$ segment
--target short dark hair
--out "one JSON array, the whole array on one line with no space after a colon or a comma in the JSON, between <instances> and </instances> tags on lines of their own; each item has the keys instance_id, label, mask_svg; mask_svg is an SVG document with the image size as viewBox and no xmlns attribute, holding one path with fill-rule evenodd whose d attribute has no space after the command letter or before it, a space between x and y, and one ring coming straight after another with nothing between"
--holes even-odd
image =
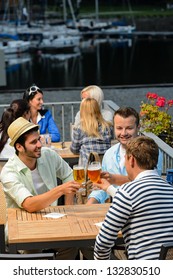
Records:
<instances>
[{"instance_id":1,"label":"short dark hair","mask_svg":"<svg viewBox=\"0 0 173 280\"><path fill-rule=\"evenodd\" d=\"M128 159L130 156L131 155L136 159L137 163L139 166L140 167L147 170L151 170L156 168L157 166L159 153L159 149L158 146L154 140L146 136L139 136L129 140L126 145L126 154Z\"/></svg>"},{"instance_id":2,"label":"short dark hair","mask_svg":"<svg viewBox=\"0 0 173 280\"><path fill-rule=\"evenodd\" d=\"M128 118L130 116L134 116L136 119L136 125L139 126L140 118L139 119L139 114L134 108L130 107L122 107L120 108L116 111L114 113L114 117L113 117L114 119L116 115L119 115L124 118Z\"/></svg>"}]
</instances>

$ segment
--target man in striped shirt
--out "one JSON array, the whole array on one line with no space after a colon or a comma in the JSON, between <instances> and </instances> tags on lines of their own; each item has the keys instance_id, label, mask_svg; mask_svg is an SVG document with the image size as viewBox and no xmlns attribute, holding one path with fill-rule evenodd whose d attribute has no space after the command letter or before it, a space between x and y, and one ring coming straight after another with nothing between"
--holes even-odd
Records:
<instances>
[{"instance_id":1,"label":"man in striped shirt","mask_svg":"<svg viewBox=\"0 0 173 280\"><path fill-rule=\"evenodd\" d=\"M159 152L157 144L150 138L143 136L138 137L128 141L126 146L125 165L129 178L131 182L126 183L119 188L108 211L99 233L96 239L94 250L94 258L99 260L108 259L110 258L111 249L115 243L117 238L117 234L121 229L127 250L128 260L140 259L153 260L159 258L160 249L162 244L165 243L173 242L173 186L169 184L159 176L156 170ZM108 186L111 184L105 179L101 179L101 186Z\"/></svg>"}]
</instances>

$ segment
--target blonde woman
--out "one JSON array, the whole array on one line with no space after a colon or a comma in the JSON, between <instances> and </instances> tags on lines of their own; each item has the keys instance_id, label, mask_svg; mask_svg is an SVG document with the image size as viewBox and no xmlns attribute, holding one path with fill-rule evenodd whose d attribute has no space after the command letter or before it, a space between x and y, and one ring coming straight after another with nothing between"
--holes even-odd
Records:
<instances>
[{"instance_id":1,"label":"blonde woman","mask_svg":"<svg viewBox=\"0 0 173 280\"><path fill-rule=\"evenodd\" d=\"M82 163L85 167L88 160L89 152L96 152L102 156L111 146L111 140L113 137L113 127L112 123L105 120L102 115L100 109L98 102L93 98L86 98L82 100L80 107L80 126L74 127L73 134L72 143L70 148L73 153L80 154L79 163Z\"/></svg>"},{"instance_id":2,"label":"blonde woman","mask_svg":"<svg viewBox=\"0 0 173 280\"><path fill-rule=\"evenodd\" d=\"M92 85L85 87L81 92L81 98L82 100L89 97L92 98L93 98L98 102L101 112L102 115L105 120L108 121L112 122L113 120L113 113L111 111L103 109L102 107L104 98L104 94L101 88L96 85ZM75 126L79 126L80 124L80 110L76 115L74 124Z\"/></svg>"}]
</instances>

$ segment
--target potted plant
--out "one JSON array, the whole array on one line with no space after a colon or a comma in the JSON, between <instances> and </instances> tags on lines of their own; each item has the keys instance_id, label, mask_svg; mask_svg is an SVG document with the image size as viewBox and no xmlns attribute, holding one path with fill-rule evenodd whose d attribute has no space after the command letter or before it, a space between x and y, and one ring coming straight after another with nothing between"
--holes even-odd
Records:
<instances>
[{"instance_id":1,"label":"potted plant","mask_svg":"<svg viewBox=\"0 0 173 280\"><path fill-rule=\"evenodd\" d=\"M173 100L168 100L164 97L162 97L155 93L149 92L146 94L147 102L141 102L140 111L140 119L141 131L151 132L158 136L159 137L172 147L173 147L173 124L171 115L168 112L169 108L173 105Z\"/></svg>"}]
</instances>

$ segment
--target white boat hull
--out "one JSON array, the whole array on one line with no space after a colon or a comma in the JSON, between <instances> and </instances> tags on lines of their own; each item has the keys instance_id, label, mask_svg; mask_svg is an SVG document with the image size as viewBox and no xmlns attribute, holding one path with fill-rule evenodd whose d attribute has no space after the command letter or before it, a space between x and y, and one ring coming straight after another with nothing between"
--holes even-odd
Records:
<instances>
[{"instance_id":1,"label":"white boat hull","mask_svg":"<svg viewBox=\"0 0 173 280\"><path fill-rule=\"evenodd\" d=\"M12 41L0 42L0 49L4 51L5 54L20 53L24 52L29 51L30 47L30 42L26 42L21 40L15 40L17 41Z\"/></svg>"}]
</instances>

